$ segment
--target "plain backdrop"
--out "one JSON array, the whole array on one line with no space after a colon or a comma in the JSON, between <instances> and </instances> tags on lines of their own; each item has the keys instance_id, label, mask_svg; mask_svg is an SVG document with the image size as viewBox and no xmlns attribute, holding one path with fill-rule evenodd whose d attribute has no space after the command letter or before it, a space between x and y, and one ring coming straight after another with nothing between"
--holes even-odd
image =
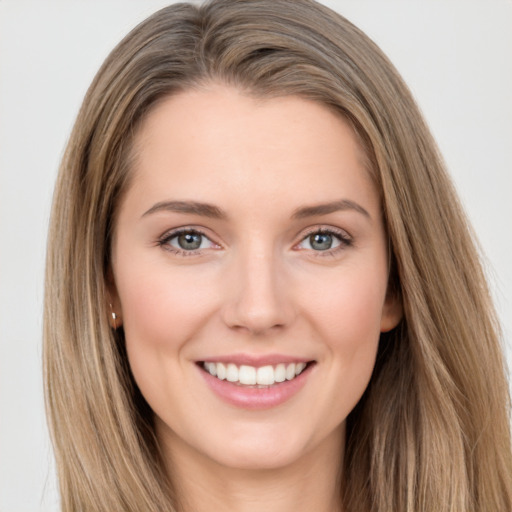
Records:
<instances>
[{"instance_id":1,"label":"plain backdrop","mask_svg":"<svg viewBox=\"0 0 512 512\"><path fill-rule=\"evenodd\" d=\"M41 321L46 233L54 179L62 152L78 109L90 81L106 55L128 30L155 10L169 3L157 0L96 1L0 0L0 512L56 511L58 502L52 457L44 418L41 367ZM512 2L503 0L431 0L425 1L335 0L324 2L339 11L365 31L383 48L409 84L440 146L485 253L487 271L503 325L506 343L510 346L512 327L512 94Z\"/></svg>"}]
</instances>

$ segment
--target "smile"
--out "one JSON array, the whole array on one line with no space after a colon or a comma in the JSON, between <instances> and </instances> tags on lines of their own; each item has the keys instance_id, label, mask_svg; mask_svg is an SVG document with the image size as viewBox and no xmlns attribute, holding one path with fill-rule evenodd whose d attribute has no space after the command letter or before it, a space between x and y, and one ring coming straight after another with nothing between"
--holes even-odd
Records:
<instances>
[{"instance_id":1,"label":"smile","mask_svg":"<svg viewBox=\"0 0 512 512\"><path fill-rule=\"evenodd\" d=\"M222 361L210 359L196 361L196 366L209 389L224 402L241 409L252 410L264 410L279 406L292 399L312 379L317 362L313 360L294 360L290 357L276 354L261 356L253 356L245 354L225 356Z\"/></svg>"},{"instance_id":2,"label":"smile","mask_svg":"<svg viewBox=\"0 0 512 512\"><path fill-rule=\"evenodd\" d=\"M221 362L202 362L203 369L213 376L220 380L225 380L231 383L243 386L271 386L275 384L293 380L303 372L307 365L305 362L295 363L281 363L274 366L269 365L258 367L247 365L236 365L232 363L225 364Z\"/></svg>"}]
</instances>

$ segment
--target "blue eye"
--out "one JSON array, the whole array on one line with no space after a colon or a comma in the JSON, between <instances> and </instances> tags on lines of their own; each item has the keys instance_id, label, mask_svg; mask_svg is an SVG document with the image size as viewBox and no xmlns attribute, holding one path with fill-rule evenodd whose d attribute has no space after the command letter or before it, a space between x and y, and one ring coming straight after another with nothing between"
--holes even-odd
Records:
<instances>
[{"instance_id":1,"label":"blue eye","mask_svg":"<svg viewBox=\"0 0 512 512\"><path fill-rule=\"evenodd\" d=\"M340 242L331 234L327 233L316 233L309 236L308 239L310 246L315 250L321 251L328 250L339 245Z\"/></svg>"},{"instance_id":2,"label":"blue eye","mask_svg":"<svg viewBox=\"0 0 512 512\"><path fill-rule=\"evenodd\" d=\"M211 248L217 246L211 240L199 231L192 229L189 229L171 233L167 235L160 241L160 245L176 252L193 252L198 250Z\"/></svg>"},{"instance_id":3,"label":"blue eye","mask_svg":"<svg viewBox=\"0 0 512 512\"><path fill-rule=\"evenodd\" d=\"M305 237L297 246L300 249L305 249L312 250L316 252L322 252L340 249L344 246L348 246L351 245L351 240L348 235L326 230L318 230Z\"/></svg>"},{"instance_id":4,"label":"blue eye","mask_svg":"<svg viewBox=\"0 0 512 512\"><path fill-rule=\"evenodd\" d=\"M203 240L203 236L198 233L189 232L191 233L184 233L177 236L172 239L171 238L171 245L174 245L172 241L176 241L177 245L184 250L196 250L200 248L202 244Z\"/></svg>"}]
</instances>

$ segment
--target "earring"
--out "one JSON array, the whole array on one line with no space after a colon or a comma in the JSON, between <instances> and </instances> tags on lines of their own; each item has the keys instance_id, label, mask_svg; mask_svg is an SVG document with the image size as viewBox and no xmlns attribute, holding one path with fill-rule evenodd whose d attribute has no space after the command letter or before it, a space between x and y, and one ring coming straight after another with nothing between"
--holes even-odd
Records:
<instances>
[{"instance_id":1,"label":"earring","mask_svg":"<svg viewBox=\"0 0 512 512\"><path fill-rule=\"evenodd\" d=\"M109 306L110 306L112 321L113 319L114 329L115 330L117 330L117 324L116 319L117 321L117 316L115 312L114 313L112 305L110 302Z\"/></svg>"}]
</instances>

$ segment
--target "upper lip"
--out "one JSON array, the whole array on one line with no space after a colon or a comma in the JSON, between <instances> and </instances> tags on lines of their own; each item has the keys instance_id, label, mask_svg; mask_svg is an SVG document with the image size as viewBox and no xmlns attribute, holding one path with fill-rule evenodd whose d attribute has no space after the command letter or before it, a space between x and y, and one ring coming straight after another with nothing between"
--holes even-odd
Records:
<instances>
[{"instance_id":1,"label":"upper lip","mask_svg":"<svg viewBox=\"0 0 512 512\"><path fill-rule=\"evenodd\" d=\"M278 364L301 363L307 363L312 361L312 359L282 354L268 354L264 355L246 354L232 354L228 355L207 357L196 362L199 362L197 363L208 362L229 364L230 363L239 366L244 365L256 367L260 367L269 365L274 366Z\"/></svg>"}]
</instances>

